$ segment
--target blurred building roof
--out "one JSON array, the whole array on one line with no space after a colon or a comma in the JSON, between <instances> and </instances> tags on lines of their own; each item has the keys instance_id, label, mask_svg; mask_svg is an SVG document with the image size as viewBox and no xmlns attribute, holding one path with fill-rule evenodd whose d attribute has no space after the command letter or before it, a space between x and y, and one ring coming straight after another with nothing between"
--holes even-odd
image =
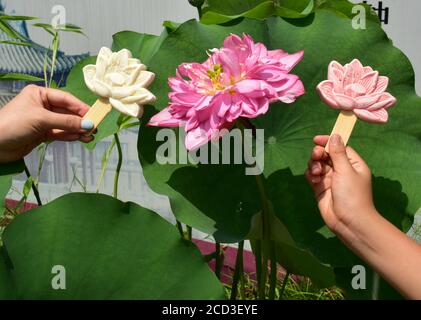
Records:
<instances>
[{"instance_id":1,"label":"blurred building roof","mask_svg":"<svg viewBox=\"0 0 421 320\"><path fill-rule=\"evenodd\" d=\"M20 73L43 77L44 72L44 65L45 57L47 56L49 67L51 64L52 50L51 50L33 42L29 37L27 31L26 24L23 20L23 22L12 23L12 27L23 37L24 41L32 45L29 46L23 46L11 44L0 44L0 74L9 73ZM59 51L57 55L55 74L64 74L69 72L76 63L88 56L88 54L76 55L67 55ZM13 41L18 41L20 40L13 39L7 34L4 31L0 30L0 40ZM2 11L1 4L0 2L0 11Z\"/></svg>"}]
</instances>

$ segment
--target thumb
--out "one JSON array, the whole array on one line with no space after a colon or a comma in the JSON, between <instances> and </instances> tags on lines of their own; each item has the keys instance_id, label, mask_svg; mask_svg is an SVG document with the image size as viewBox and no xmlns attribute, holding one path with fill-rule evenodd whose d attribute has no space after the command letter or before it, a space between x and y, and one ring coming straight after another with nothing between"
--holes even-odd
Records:
<instances>
[{"instance_id":1,"label":"thumb","mask_svg":"<svg viewBox=\"0 0 421 320\"><path fill-rule=\"evenodd\" d=\"M342 139L340 135L336 134L330 138L329 145L329 154L333 164L333 167L334 171L341 171L353 169L347 155L346 150L346 148Z\"/></svg>"},{"instance_id":2,"label":"thumb","mask_svg":"<svg viewBox=\"0 0 421 320\"><path fill-rule=\"evenodd\" d=\"M51 112L47 112L44 119L46 126L50 129L58 129L70 132L75 132L79 133L80 132L92 130L94 127L94 123L90 120L83 120L80 116L65 114Z\"/></svg>"}]
</instances>

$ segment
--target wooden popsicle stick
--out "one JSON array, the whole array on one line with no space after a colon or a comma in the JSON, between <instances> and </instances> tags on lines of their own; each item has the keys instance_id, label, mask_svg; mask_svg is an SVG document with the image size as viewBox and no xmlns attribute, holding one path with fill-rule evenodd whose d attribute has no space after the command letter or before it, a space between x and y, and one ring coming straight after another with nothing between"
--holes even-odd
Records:
<instances>
[{"instance_id":1,"label":"wooden popsicle stick","mask_svg":"<svg viewBox=\"0 0 421 320\"><path fill-rule=\"evenodd\" d=\"M83 118L89 120L93 121L94 125L94 129L90 132L86 134L86 136L90 136L97 128L105 118L112 110L112 106L111 105L107 99L99 98L85 115Z\"/></svg>"},{"instance_id":2,"label":"wooden popsicle stick","mask_svg":"<svg viewBox=\"0 0 421 320\"><path fill-rule=\"evenodd\" d=\"M341 111L341 112L337 119L336 123L330 136L330 137L335 134L339 134L342 138L343 141L345 145L346 146L348 142L356 123L358 119L356 115L351 111ZM330 139L329 141L325 148L326 152L329 153L329 145Z\"/></svg>"}]
</instances>

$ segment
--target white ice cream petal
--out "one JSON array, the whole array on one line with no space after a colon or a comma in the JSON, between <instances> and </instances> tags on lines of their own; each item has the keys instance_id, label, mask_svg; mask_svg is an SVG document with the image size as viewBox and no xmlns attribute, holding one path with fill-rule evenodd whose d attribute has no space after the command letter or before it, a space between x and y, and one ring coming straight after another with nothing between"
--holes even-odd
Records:
<instances>
[{"instance_id":1,"label":"white ice cream petal","mask_svg":"<svg viewBox=\"0 0 421 320\"><path fill-rule=\"evenodd\" d=\"M127 78L128 78L126 74L119 72L121 73L115 72L111 72L113 73L109 73L106 75L106 79L110 81L113 85L120 86L124 86L122 85L126 84Z\"/></svg>"},{"instance_id":2,"label":"white ice cream petal","mask_svg":"<svg viewBox=\"0 0 421 320\"><path fill-rule=\"evenodd\" d=\"M148 104L152 103L156 101L156 97L148 90L144 88L141 88L135 91L137 92L133 95L122 98L121 101L124 103L136 103L142 105Z\"/></svg>"},{"instance_id":3,"label":"white ice cream petal","mask_svg":"<svg viewBox=\"0 0 421 320\"><path fill-rule=\"evenodd\" d=\"M130 75L127 84L129 85L134 85L137 79L140 75L142 71L141 66L139 65L135 66L137 67L133 67L133 69L127 71L130 71Z\"/></svg>"},{"instance_id":4,"label":"white ice cream petal","mask_svg":"<svg viewBox=\"0 0 421 320\"><path fill-rule=\"evenodd\" d=\"M143 114L143 107L135 103L130 103L126 104L121 101L116 99L110 98L110 102L112 106L120 112L124 114L129 115L133 117L137 117L140 118Z\"/></svg>"},{"instance_id":5,"label":"white ice cream petal","mask_svg":"<svg viewBox=\"0 0 421 320\"><path fill-rule=\"evenodd\" d=\"M105 83L96 79L93 80L94 92L97 93L99 96L104 97L110 97L112 93L112 88Z\"/></svg>"},{"instance_id":6,"label":"white ice cream petal","mask_svg":"<svg viewBox=\"0 0 421 320\"><path fill-rule=\"evenodd\" d=\"M147 71L142 71L137 78L135 82L136 86L147 87L155 80L155 74L151 72Z\"/></svg>"},{"instance_id":7,"label":"white ice cream petal","mask_svg":"<svg viewBox=\"0 0 421 320\"><path fill-rule=\"evenodd\" d=\"M88 65L83 68L84 79L87 86L91 91L94 91L93 79L94 79L96 72L96 66L94 65Z\"/></svg>"},{"instance_id":8,"label":"white ice cream petal","mask_svg":"<svg viewBox=\"0 0 421 320\"><path fill-rule=\"evenodd\" d=\"M135 117L141 117L143 114L143 105L152 103L156 101L156 97L149 91L145 88L151 84L155 78L155 74L146 70L147 68L139 59L133 58L131 52L126 49L117 52L113 52L109 49L104 47L99 52L96 65L89 65L84 67L83 71L86 84L89 89L101 97L108 98L111 105L122 113Z\"/></svg>"},{"instance_id":9,"label":"white ice cream petal","mask_svg":"<svg viewBox=\"0 0 421 320\"><path fill-rule=\"evenodd\" d=\"M109 48L105 47L102 47L99 52L98 56L104 57L107 61L110 56L111 56L112 52Z\"/></svg>"},{"instance_id":10,"label":"white ice cream petal","mask_svg":"<svg viewBox=\"0 0 421 320\"><path fill-rule=\"evenodd\" d=\"M130 86L126 86L122 87L113 87L112 89L112 93L111 97L115 99L119 99L119 100L135 94L136 90L136 87Z\"/></svg>"}]
</instances>

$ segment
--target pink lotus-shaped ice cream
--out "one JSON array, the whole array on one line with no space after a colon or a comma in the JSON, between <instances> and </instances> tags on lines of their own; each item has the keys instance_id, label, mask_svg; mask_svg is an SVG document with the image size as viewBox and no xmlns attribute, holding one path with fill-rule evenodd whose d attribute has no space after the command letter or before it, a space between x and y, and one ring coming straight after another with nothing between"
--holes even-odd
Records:
<instances>
[{"instance_id":1,"label":"pink lotus-shaped ice cream","mask_svg":"<svg viewBox=\"0 0 421 320\"><path fill-rule=\"evenodd\" d=\"M396 98L386 91L389 81L388 77L380 76L378 72L369 67L364 67L359 60L355 59L350 63L344 66L335 61L330 63L328 73L328 80L322 82L318 85L317 89L323 101L332 108L355 112L353 113L362 120L374 123L386 123L388 119L387 109L393 106L396 102Z\"/></svg>"},{"instance_id":2,"label":"pink lotus-shaped ice cream","mask_svg":"<svg viewBox=\"0 0 421 320\"><path fill-rule=\"evenodd\" d=\"M202 64L198 63L186 63L179 66L176 77L169 79L169 85L173 91L168 95L171 101L169 106L151 119L148 125L171 127L184 126L187 133L185 143L188 150L195 149L220 136L221 129L231 128L236 120L241 117L248 118L254 118L267 112L270 103L280 101L286 103L293 103L296 98L304 93L304 87L299 77L289 73L303 57L303 51L290 55L281 50L270 51L261 43L255 43L249 35L240 36L232 35L225 39L224 48L211 50L209 59Z\"/></svg>"}]
</instances>

